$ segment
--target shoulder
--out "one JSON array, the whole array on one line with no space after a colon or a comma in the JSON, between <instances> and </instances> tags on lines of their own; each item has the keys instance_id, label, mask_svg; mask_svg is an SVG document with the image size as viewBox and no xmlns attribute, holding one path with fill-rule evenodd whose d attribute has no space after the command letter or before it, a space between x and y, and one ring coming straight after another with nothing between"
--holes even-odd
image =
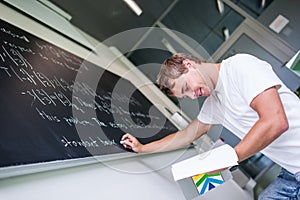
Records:
<instances>
[{"instance_id":1,"label":"shoulder","mask_svg":"<svg viewBox=\"0 0 300 200\"><path fill-rule=\"evenodd\" d=\"M250 54L240 53L238 54L236 54L225 59L224 61L227 61L241 63L254 62L263 61L258 58Z\"/></svg>"},{"instance_id":2,"label":"shoulder","mask_svg":"<svg viewBox=\"0 0 300 200\"><path fill-rule=\"evenodd\" d=\"M236 54L222 61L223 64L228 66L228 65L234 70L238 70L238 71L242 70L246 70L248 72L249 69L254 70L261 70L265 69L268 70L272 70L272 66L267 62L259 58L252 55L243 53L238 53L240 54Z\"/></svg>"}]
</instances>

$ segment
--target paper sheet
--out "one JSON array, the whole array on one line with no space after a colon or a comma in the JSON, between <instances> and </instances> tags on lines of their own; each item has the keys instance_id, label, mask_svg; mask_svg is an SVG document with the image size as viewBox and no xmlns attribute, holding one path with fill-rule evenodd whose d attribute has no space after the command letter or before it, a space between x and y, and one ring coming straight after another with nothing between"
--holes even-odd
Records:
<instances>
[{"instance_id":1,"label":"paper sheet","mask_svg":"<svg viewBox=\"0 0 300 200\"><path fill-rule=\"evenodd\" d=\"M269 28L276 32L276 33L280 33L283 28L289 23L289 20L283 16L282 15L278 15L275 20L273 20L271 24L270 23Z\"/></svg>"},{"instance_id":2,"label":"paper sheet","mask_svg":"<svg viewBox=\"0 0 300 200\"><path fill-rule=\"evenodd\" d=\"M208 172L209 172L233 166L238 165L238 158L235 151L232 147L227 144L226 144L209 151L193 157L172 165L172 170L173 176L175 181L185 178Z\"/></svg>"}]
</instances>

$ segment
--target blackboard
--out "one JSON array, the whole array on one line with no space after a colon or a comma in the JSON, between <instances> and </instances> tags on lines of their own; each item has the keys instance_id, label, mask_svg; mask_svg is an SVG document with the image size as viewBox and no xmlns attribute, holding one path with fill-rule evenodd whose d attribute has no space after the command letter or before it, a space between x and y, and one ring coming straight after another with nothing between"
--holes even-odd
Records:
<instances>
[{"instance_id":1,"label":"blackboard","mask_svg":"<svg viewBox=\"0 0 300 200\"><path fill-rule=\"evenodd\" d=\"M21 29L5 21L0 20L0 36L1 40L0 55L0 120L1 124L0 145L0 169L16 166L26 166L39 163L46 163L54 161L65 161L96 156L106 156L125 153L131 154L119 144L120 138L125 132L129 132L137 136L143 144L162 138L178 129L129 81L94 64Z\"/></svg>"}]
</instances>

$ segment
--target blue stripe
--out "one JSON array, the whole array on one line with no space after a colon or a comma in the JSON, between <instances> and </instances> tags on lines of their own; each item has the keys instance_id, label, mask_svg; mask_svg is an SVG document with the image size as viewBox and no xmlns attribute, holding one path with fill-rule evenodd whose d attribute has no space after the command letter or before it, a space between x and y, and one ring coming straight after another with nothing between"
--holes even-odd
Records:
<instances>
[{"instance_id":1,"label":"blue stripe","mask_svg":"<svg viewBox=\"0 0 300 200\"><path fill-rule=\"evenodd\" d=\"M205 181L202 188L200 192L201 195L205 193L206 188L207 188L209 183L212 182L213 183L222 184L223 182L224 181L220 180L208 177Z\"/></svg>"}]
</instances>

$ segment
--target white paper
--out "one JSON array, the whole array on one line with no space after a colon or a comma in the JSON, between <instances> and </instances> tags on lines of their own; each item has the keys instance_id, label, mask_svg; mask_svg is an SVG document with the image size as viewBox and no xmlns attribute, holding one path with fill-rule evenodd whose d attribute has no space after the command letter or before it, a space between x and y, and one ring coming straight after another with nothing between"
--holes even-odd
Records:
<instances>
[{"instance_id":1,"label":"white paper","mask_svg":"<svg viewBox=\"0 0 300 200\"><path fill-rule=\"evenodd\" d=\"M276 32L277 33L279 33L289 22L289 20L283 16L282 15L278 15L274 21L269 25L269 28Z\"/></svg>"},{"instance_id":2,"label":"white paper","mask_svg":"<svg viewBox=\"0 0 300 200\"><path fill-rule=\"evenodd\" d=\"M238 158L235 151L232 147L227 144L226 144L209 151L193 157L172 165L172 170L173 176L175 181L185 178L204 173L214 171L220 169L227 168L233 166L238 165Z\"/></svg>"}]
</instances>

